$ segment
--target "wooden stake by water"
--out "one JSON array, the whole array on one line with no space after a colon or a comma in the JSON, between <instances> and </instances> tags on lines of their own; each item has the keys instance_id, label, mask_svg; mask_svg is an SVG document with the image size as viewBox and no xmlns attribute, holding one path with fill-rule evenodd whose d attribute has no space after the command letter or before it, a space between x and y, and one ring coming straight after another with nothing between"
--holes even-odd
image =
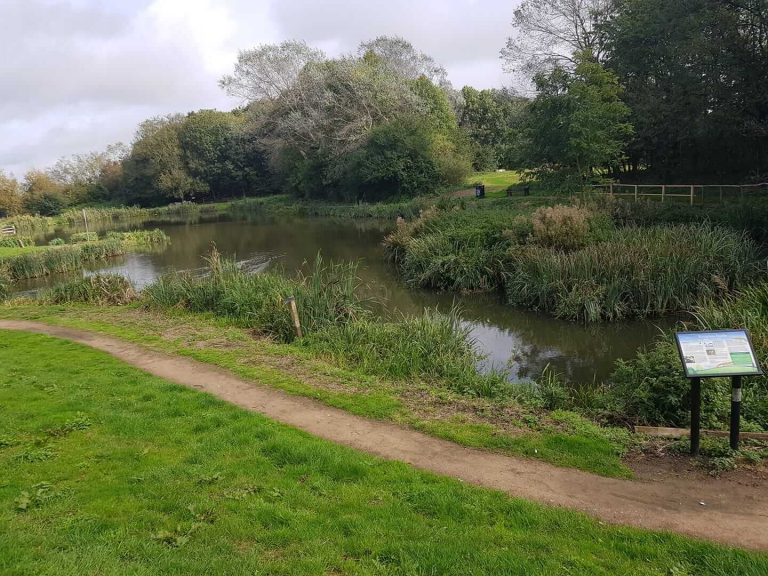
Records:
<instances>
[{"instance_id":1,"label":"wooden stake by water","mask_svg":"<svg viewBox=\"0 0 768 576\"><path fill-rule=\"evenodd\" d=\"M295 297L291 296L285 300L285 303L289 305L291 313L292 318L296 332L298 338L302 338L302 331L297 308L295 300Z\"/></svg>"}]
</instances>

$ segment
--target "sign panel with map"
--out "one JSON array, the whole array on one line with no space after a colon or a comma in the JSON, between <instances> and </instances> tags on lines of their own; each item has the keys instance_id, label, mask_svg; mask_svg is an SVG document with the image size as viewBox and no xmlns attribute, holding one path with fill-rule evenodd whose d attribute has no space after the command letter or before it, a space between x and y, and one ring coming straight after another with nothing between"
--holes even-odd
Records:
<instances>
[{"instance_id":1,"label":"sign panel with map","mask_svg":"<svg viewBox=\"0 0 768 576\"><path fill-rule=\"evenodd\" d=\"M762 371L758 363L747 331L742 329L728 330L693 332L676 332L677 343L687 378L696 378L761 375Z\"/></svg>"}]
</instances>

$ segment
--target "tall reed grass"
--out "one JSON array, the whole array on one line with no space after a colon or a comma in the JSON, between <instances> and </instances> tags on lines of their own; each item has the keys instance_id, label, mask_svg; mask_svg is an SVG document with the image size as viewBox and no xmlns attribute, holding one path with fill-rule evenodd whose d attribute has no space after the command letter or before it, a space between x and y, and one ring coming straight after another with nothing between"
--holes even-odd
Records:
<instances>
[{"instance_id":1,"label":"tall reed grass","mask_svg":"<svg viewBox=\"0 0 768 576\"><path fill-rule=\"evenodd\" d=\"M497 397L509 392L510 386L504 374L499 372L482 375L478 374L476 367L481 358L466 328L461 325L456 311L447 314L426 310L423 315L416 317L405 317L395 321L384 321L370 318L328 327L324 330L312 333L302 340L302 344L338 365L358 370L367 374L380 375L395 379L420 378L465 394L489 397Z\"/></svg>"},{"instance_id":2,"label":"tall reed grass","mask_svg":"<svg viewBox=\"0 0 768 576\"><path fill-rule=\"evenodd\" d=\"M122 276L113 274L97 274L68 282L63 283L56 286L40 295L39 299L42 303L51 304L59 304L82 303L100 305L122 305L130 303L137 298L137 294L129 280Z\"/></svg>"},{"instance_id":3,"label":"tall reed grass","mask_svg":"<svg viewBox=\"0 0 768 576\"><path fill-rule=\"evenodd\" d=\"M131 250L150 250L166 244L169 240L166 234L159 230L116 233L110 233L102 241L95 232L78 238L82 243L50 246L46 248L27 251L0 259L0 263L7 272L11 280L15 280L39 277L57 273L71 272L81 270L85 265L122 255Z\"/></svg>"},{"instance_id":4,"label":"tall reed grass","mask_svg":"<svg viewBox=\"0 0 768 576\"><path fill-rule=\"evenodd\" d=\"M196 312L211 313L241 327L246 327L285 343L292 342L340 365L368 374L395 379L422 379L453 390L474 395L497 396L503 394L508 387L502 374L479 375L476 365L480 358L465 328L461 326L455 313L445 315L427 311L423 316L390 320L374 318L360 294L356 265L326 263L319 255L309 270L292 277L280 272L247 273L239 269L234 262L224 259L214 250L208 258L210 274L195 277L188 273L175 273L162 277L143 291L143 298L148 305L163 308L177 307ZM297 340L286 299L295 296L304 338Z\"/></svg>"},{"instance_id":5,"label":"tall reed grass","mask_svg":"<svg viewBox=\"0 0 768 576\"><path fill-rule=\"evenodd\" d=\"M533 245L512 247L506 266L505 290L509 304L545 311L561 318L589 322L651 316L691 309L700 298L721 296L748 280L753 271L757 252L756 247L744 234L706 224L643 228L631 227L615 230L610 239L570 252Z\"/></svg>"},{"instance_id":6,"label":"tall reed grass","mask_svg":"<svg viewBox=\"0 0 768 576\"><path fill-rule=\"evenodd\" d=\"M357 292L359 282L355 263L343 264L325 263L319 254L310 271L295 278L276 273L249 274L240 270L234 262L222 259L215 249L208 259L210 274L203 276L194 276L188 273L174 273L162 277L144 290L148 303L162 307L181 307L197 312L209 312L227 319L240 326L256 329L281 341L288 342L294 340L295 334L285 299L294 295L300 312L301 324L304 332L309 333L366 316L368 312Z\"/></svg>"},{"instance_id":7,"label":"tall reed grass","mask_svg":"<svg viewBox=\"0 0 768 576\"><path fill-rule=\"evenodd\" d=\"M15 280L39 277L57 273L77 271L82 269L84 265L124 254L125 250L122 241L115 239L81 244L51 247L44 250L31 251L3 259L0 263L6 268L11 279Z\"/></svg>"}]
</instances>

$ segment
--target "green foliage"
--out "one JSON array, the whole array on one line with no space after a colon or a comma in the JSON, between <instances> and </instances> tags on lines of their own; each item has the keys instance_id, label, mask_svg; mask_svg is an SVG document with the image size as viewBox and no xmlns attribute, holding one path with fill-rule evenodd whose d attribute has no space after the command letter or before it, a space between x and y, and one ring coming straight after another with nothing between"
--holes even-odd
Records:
<instances>
[{"instance_id":1,"label":"green foliage","mask_svg":"<svg viewBox=\"0 0 768 576\"><path fill-rule=\"evenodd\" d=\"M545 311L562 318L589 322L651 316L692 309L699 298L723 295L749 278L756 258L756 247L742 234L706 224L664 227L616 229L608 238L571 252L535 245L514 246L510 249L505 276L505 288L509 304Z\"/></svg>"},{"instance_id":2,"label":"green foliage","mask_svg":"<svg viewBox=\"0 0 768 576\"><path fill-rule=\"evenodd\" d=\"M66 242L61 238L55 238L51 240L48 243L49 246L62 246L66 244Z\"/></svg>"},{"instance_id":3,"label":"green foliage","mask_svg":"<svg viewBox=\"0 0 768 576\"><path fill-rule=\"evenodd\" d=\"M496 204L488 199L481 206L473 205L462 210L460 203L446 205L444 209L426 210L420 218L400 226L386 238L384 244L387 255L395 263L407 283L416 286L456 291L489 291L501 286L503 261L511 240L504 232L518 214L533 211L533 206L527 204L513 207L503 201Z\"/></svg>"},{"instance_id":4,"label":"green foliage","mask_svg":"<svg viewBox=\"0 0 768 576\"><path fill-rule=\"evenodd\" d=\"M162 277L143 291L149 304L167 308L178 306L197 312L209 312L228 319L237 325L252 328L287 343L296 337L286 300L289 296L295 296L303 331L309 333L338 324L343 324L366 314L362 301L356 293L358 281L355 264L324 264L319 254L310 272L295 279L271 272L250 275L240 270L233 261L222 260L215 248L208 260L211 272L208 276L195 277L188 273L175 273Z\"/></svg>"},{"instance_id":5,"label":"green foliage","mask_svg":"<svg viewBox=\"0 0 768 576\"><path fill-rule=\"evenodd\" d=\"M0 263L5 266L10 277L15 280L45 276L55 273L78 271L82 269L84 264L107 259L124 253L124 249L120 240L106 240L75 245L59 246L26 252L2 259Z\"/></svg>"},{"instance_id":6,"label":"green foliage","mask_svg":"<svg viewBox=\"0 0 768 576\"><path fill-rule=\"evenodd\" d=\"M458 124L468 135L472 144L473 168L478 171L493 170L500 167L513 168L519 166L521 141L523 137L523 120L525 112L526 101L506 90L487 89L480 91L466 85L461 91L463 101L458 116Z\"/></svg>"},{"instance_id":7,"label":"green foliage","mask_svg":"<svg viewBox=\"0 0 768 576\"><path fill-rule=\"evenodd\" d=\"M768 20L765 2L761 0L718 2L699 0L672 2L661 0L627 0L616 5L620 8L603 32L609 43L609 64L626 88L623 98L632 110L637 135L628 152L634 171L645 169L655 181L736 181L763 178L768 168L768 144L764 136L768 120L765 110L768 89L768 45L764 40Z\"/></svg>"},{"instance_id":8,"label":"green foliage","mask_svg":"<svg viewBox=\"0 0 768 576\"><path fill-rule=\"evenodd\" d=\"M427 310L421 317L404 317L397 321L385 321L370 319L357 320L312 333L300 343L341 366L357 369L364 373L396 379L420 378L452 389L463 394L491 397L504 396L510 388L503 373L479 375L476 366L480 358L469 336L468 328L462 326L455 311L445 314Z\"/></svg>"},{"instance_id":9,"label":"green foliage","mask_svg":"<svg viewBox=\"0 0 768 576\"><path fill-rule=\"evenodd\" d=\"M75 243L94 242L99 240L98 233L94 232L81 232L79 233L75 233L70 236L70 242Z\"/></svg>"},{"instance_id":10,"label":"green foliage","mask_svg":"<svg viewBox=\"0 0 768 576\"><path fill-rule=\"evenodd\" d=\"M137 295L129 280L122 276L111 274L107 275L97 274L92 276L59 284L39 296L40 300L45 303L58 304L83 303L101 305L123 305L135 300Z\"/></svg>"},{"instance_id":11,"label":"green foliage","mask_svg":"<svg viewBox=\"0 0 768 576\"><path fill-rule=\"evenodd\" d=\"M615 166L621 161L624 149L632 132L632 126L626 121L631 111L620 99L622 91L616 76L597 62L588 50L574 55L576 66L572 73L559 67L547 75L537 75L536 80L538 95L531 105L529 120L529 144L525 156L528 167L555 172L573 179L577 188L597 169Z\"/></svg>"}]
</instances>

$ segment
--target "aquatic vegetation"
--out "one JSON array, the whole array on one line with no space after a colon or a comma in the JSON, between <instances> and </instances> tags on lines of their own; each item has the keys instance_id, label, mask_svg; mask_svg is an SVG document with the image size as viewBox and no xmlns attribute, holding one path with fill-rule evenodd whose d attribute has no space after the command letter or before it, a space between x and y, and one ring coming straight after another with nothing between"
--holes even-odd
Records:
<instances>
[{"instance_id":1,"label":"aquatic vegetation","mask_svg":"<svg viewBox=\"0 0 768 576\"><path fill-rule=\"evenodd\" d=\"M98 274L60 284L44 292L39 298L41 303L56 304L83 303L101 305L123 305L129 303L137 298L137 294L129 280L122 276L111 274L104 275Z\"/></svg>"},{"instance_id":2,"label":"aquatic vegetation","mask_svg":"<svg viewBox=\"0 0 768 576\"><path fill-rule=\"evenodd\" d=\"M726 294L750 277L757 252L756 247L744 234L706 224L643 228L629 227L616 230L608 239L570 252L534 245L513 246L509 252L504 281L507 300L510 304L544 311L562 318L589 322L653 316L692 309L698 299Z\"/></svg>"},{"instance_id":3,"label":"aquatic vegetation","mask_svg":"<svg viewBox=\"0 0 768 576\"><path fill-rule=\"evenodd\" d=\"M0 258L0 262L6 269L10 278L15 280L45 276L55 273L69 272L81 270L85 264L101 261L124 254L129 250L151 249L169 242L169 238L161 230L111 233L104 239L99 240L97 233L83 234L74 239L80 243L64 245L58 244L21 251L12 255Z\"/></svg>"},{"instance_id":4,"label":"aquatic vegetation","mask_svg":"<svg viewBox=\"0 0 768 576\"><path fill-rule=\"evenodd\" d=\"M456 311L444 314L428 309L423 315L416 317L404 317L395 321L364 319L333 326L321 331L311 333L300 342L322 356L330 359L337 365L356 369L366 374L381 375L396 379L417 377L443 385L461 393L489 397L498 397L508 393L510 386L503 373L497 372L479 376L476 366L481 357L469 335L469 330L461 325Z\"/></svg>"}]
</instances>

